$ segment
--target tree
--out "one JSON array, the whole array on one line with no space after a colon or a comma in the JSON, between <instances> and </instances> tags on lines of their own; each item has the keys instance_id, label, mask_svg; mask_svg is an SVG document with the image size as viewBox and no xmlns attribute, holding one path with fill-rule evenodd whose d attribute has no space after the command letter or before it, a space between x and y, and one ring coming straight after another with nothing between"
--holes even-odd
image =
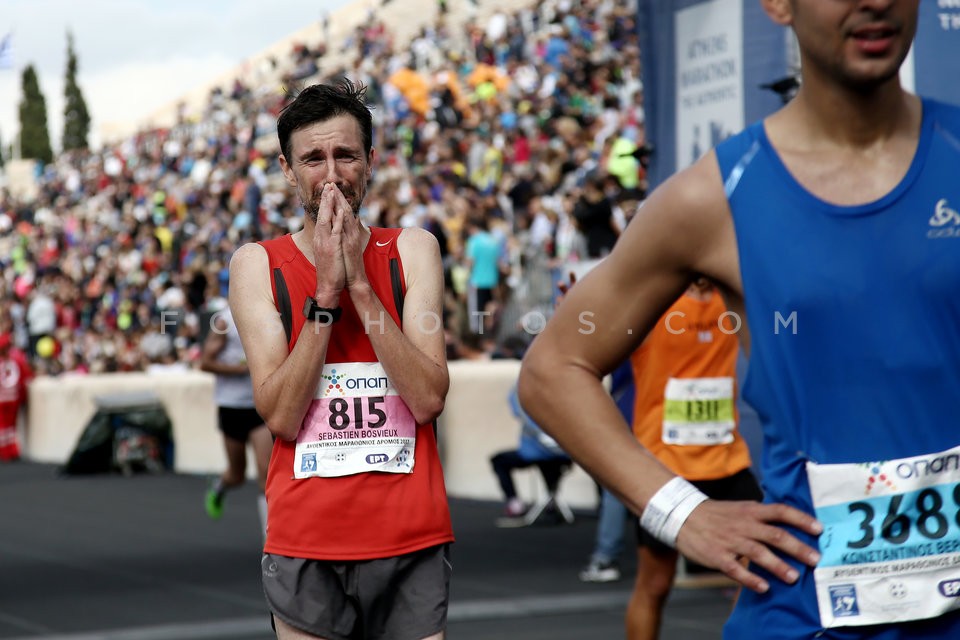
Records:
<instances>
[{"instance_id":1,"label":"tree","mask_svg":"<svg viewBox=\"0 0 960 640\"><path fill-rule=\"evenodd\" d=\"M48 130L45 99L40 89L38 79L33 65L27 65L22 74L22 99L19 106L19 113L21 130L20 135L20 148L22 157L28 159L35 159L45 163L52 162L53 157Z\"/></svg>"},{"instance_id":2,"label":"tree","mask_svg":"<svg viewBox=\"0 0 960 640\"><path fill-rule=\"evenodd\" d=\"M88 148L88 137L90 125L90 118L85 101L76 79L78 66L72 33L67 31L67 62L64 93L65 99L63 136L62 141L62 147L64 151Z\"/></svg>"}]
</instances>

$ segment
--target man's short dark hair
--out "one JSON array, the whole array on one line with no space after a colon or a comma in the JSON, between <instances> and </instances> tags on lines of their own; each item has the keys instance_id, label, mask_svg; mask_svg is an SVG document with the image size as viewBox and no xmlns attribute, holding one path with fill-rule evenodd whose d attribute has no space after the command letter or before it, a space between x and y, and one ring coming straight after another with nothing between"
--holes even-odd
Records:
<instances>
[{"instance_id":1,"label":"man's short dark hair","mask_svg":"<svg viewBox=\"0 0 960 640\"><path fill-rule=\"evenodd\" d=\"M303 127L319 122L323 122L342 115L350 115L356 119L361 129L365 153L369 155L372 145L372 118L371 113L365 102L366 87L360 83L355 83L345 78L329 84L315 84L302 89L292 101L281 110L277 124L278 136L281 152L290 161L290 139L293 132Z\"/></svg>"}]
</instances>

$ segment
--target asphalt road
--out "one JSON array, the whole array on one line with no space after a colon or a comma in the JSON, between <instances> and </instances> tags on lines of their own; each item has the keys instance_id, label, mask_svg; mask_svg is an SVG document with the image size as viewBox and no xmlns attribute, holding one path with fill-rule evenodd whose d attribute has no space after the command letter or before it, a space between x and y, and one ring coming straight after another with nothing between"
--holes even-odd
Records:
<instances>
[{"instance_id":1,"label":"asphalt road","mask_svg":"<svg viewBox=\"0 0 960 640\"><path fill-rule=\"evenodd\" d=\"M206 477L186 475L164 475L63 477L53 465L24 462L0 465L0 640L193 640L210 639L267 640L272 637L259 579L261 541L253 486L229 494L223 519L213 522L206 517L202 506ZM452 552L454 568L447 638L454 640L568 640L623 638L622 616L634 575L633 560L626 560L624 580L602 585L581 583L576 576L591 549L596 520L582 513L572 525L540 524L522 529L499 529L492 525L500 510L497 503L452 499L451 506L457 540ZM666 612L662 640L718 640L730 605L730 588L675 588Z\"/></svg>"}]
</instances>

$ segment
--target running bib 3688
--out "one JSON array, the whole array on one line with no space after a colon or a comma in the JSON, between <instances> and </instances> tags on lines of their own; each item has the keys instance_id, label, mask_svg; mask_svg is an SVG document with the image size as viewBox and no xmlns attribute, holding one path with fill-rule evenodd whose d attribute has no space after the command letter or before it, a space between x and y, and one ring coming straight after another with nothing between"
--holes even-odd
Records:
<instances>
[{"instance_id":1,"label":"running bib 3688","mask_svg":"<svg viewBox=\"0 0 960 640\"><path fill-rule=\"evenodd\" d=\"M665 389L662 438L664 443L674 445L711 445L728 444L734 441L734 380L730 377L711 378L670 378Z\"/></svg>"},{"instance_id":2,"label":"running bib 3688","mask_svg":"<svg viewBox=\"0 0 960 640\"><path fill-rule=\"evenodd\" d=\"M960 447L940 453L873 463L820 465L807 462L807 469L816 516L825 526L819 541L822 558L814 572L821 624L826 627L870 625L931 618L960 607Z\"/></svg>"},{"instance_id":3,"label":"running bib 3688","mask_svg":"<svg viewBox=\"0 0 960 640\"><path fill-rule=\"evenodd\" d=\"M298 479L313 477L336 477L372 471L399 473L411 473L414 465L416 423L408 407L393 387L379 363L339 363L324 365L320 386L306 416L297 439L294 461L294 477Z\"/></svg>"}]
</instances>

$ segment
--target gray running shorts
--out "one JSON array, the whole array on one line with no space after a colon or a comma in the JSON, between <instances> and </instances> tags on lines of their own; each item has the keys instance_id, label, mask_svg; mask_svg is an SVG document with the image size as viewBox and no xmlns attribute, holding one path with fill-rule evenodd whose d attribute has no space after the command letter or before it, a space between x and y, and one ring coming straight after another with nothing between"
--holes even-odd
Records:
<instances>
[{"instance_id":1,"label":"gray running shorts","mask_svg":"<svg viewBox=\"0 0 960 640\"><path fill-rule=\"evenodd\" d=\"M421 640L445 630L449 597L449 586L452 568L448 543L400 556L363 561L335 562L293 558L265 553L262 559L262 580L265 596L273 615L295 628L328 640Z\"/></svg>"}]
</instances>

